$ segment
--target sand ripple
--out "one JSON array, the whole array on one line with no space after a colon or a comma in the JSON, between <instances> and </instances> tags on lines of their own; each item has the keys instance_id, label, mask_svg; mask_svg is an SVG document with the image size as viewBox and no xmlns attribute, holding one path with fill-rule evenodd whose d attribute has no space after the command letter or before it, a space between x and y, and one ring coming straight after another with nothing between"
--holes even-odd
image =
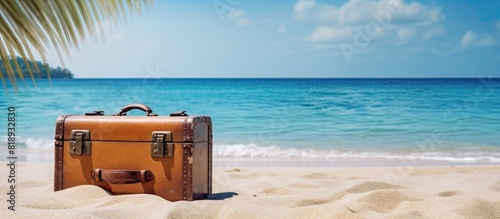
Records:
<instances>
[{"instance_id":1,"label":"sand ripple","mask_svg":"<svg viewBox=\"0 0 500 219\"><path fill-rule=\"evenodd\" d=\"M143 194L114 196L99 187L87 185L56 192L52 192L53 178L52 165L24 163L19 165L17 207L16 212L7 211L5 207L0 208L1 218L231 218L458 218L500 218L500 166L464 167L457 168L441 167L416 167L413 174L403 174L396 168L341 169L337 168L312 169L302 168L249 168L215 169L213 180L214 194L207 200L170 202L156 196ZM8 192L6 187L1 186L0 193L4 194ZM0 175L5 175L5 168L0 168Z\"/></svg>"}]
</instances>

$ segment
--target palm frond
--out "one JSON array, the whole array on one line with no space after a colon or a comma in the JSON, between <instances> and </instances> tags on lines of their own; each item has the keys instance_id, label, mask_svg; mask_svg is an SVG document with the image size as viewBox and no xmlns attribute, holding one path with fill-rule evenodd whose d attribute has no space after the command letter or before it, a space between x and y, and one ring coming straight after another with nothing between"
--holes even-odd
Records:
<instances>
[{"instance_id":1,"label":"palm frond","mask_svg":"<svg viewBox=\"0 0 500 219\"><path fill-rule=\"evenodd\" d=\"M4 72L14 89L18 89L16 77L16 71L23 84L25 80L15 56L21 56L26 65L33 82L35 82L33 72L40 72L33 53L39 54L48 72L48 66L46 56L46 51L52 48L56 51L61 62L64 66L64 57L71 58L70 48L78 48L89 38L95 41L99 39L104 40L104 30L103 23L112 23L117 26L120 19L126 22L126 16L133 14L141 14L143 9L153 4L153 0L42 0L0 0L0 61L4 63L5 69L0 69L0 79L5 91L8 91L5 79ZM47 72L49 79L51 74ZM13 59L12 63L9 58Z\"/></svg>"}]
</instances>

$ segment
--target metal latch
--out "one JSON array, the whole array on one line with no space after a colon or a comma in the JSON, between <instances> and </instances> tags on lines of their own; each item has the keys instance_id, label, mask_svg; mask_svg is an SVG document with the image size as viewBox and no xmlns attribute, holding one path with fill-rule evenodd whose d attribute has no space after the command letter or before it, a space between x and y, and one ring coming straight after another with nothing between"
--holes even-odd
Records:
<instances>
[{"instance_id":1,"label":"metal latch","mask_svg":"<svg viewBox=\"0 0 500 219\"><path fill-rule=\"evenodd\" d=\"M185 112L187 111L177 111L172 113L171 112L170 116L187 116L189 115Z\"/></svg>"},{"instance_id":2,"label":"metal latch","mask_svg":"<svg viewBox=\"0 0 500 219\"><path fill-rule=\"evenodd\" d=\"M91 149L90 132L87 130L72 130L71 134L70 147L70 154L73 155L83 156L87 156L91 154Z\"/></svg>"},{"instance_id":3,"label":"metal latch","mask_svg":"<svg viewBox=\"0 0 500 219\"><path fill-rule=\"evenodd\" d=\"M169 131L153 131L152 133L151 152L151 156L154 157L173 157L174 144L172 138L172 133Z\"/></svg>"}]
</instances>

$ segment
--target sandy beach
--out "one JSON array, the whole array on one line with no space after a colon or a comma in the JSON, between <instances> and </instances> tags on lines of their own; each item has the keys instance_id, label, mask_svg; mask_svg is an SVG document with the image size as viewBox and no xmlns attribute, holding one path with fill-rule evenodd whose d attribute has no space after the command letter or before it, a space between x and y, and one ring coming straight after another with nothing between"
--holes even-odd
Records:
<instances>
[{"instance_id":1,"label":"sandy beach","mask_svg":"<svg viewBox=\"0 0 500 219\"><path fill-rule=\"evenodd\" d=\"M272 168L252 167L216 167L214 171L213 193L208 200L188 202L170 202L153 195L128 195L112 196L99 187L87 185L76 187L53 193L53 165L45 163L36 163L22 162L17 164L16 179L16 201L15 212L8 210L8 202L3 201L2 218L500 218L500 165L472 166L380 167L350 168L276 167ZM5 201L9 192L4 181L0 190ZM0 168L0 174L7 179L7 168Z\"/></svg>"}]
</instances>

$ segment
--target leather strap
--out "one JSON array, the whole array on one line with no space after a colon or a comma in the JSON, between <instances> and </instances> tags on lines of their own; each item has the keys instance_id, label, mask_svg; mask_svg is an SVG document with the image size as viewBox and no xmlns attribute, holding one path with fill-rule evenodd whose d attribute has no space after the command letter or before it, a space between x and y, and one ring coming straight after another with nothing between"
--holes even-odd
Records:
<instances>
[{"instance_id":1,"label":"leather strap","mask_svg":"<svg viewBox=\"0 0 500 219\"><path fill-rule=\"evenodd\" d=\"M105 182L112 184L124 184L139 183L143 183L151 181L155 177L150 170L117 170L97 169L93 169L91 173L91 177L96 181L100 181Z\"/></svg>"}]
</instances>

